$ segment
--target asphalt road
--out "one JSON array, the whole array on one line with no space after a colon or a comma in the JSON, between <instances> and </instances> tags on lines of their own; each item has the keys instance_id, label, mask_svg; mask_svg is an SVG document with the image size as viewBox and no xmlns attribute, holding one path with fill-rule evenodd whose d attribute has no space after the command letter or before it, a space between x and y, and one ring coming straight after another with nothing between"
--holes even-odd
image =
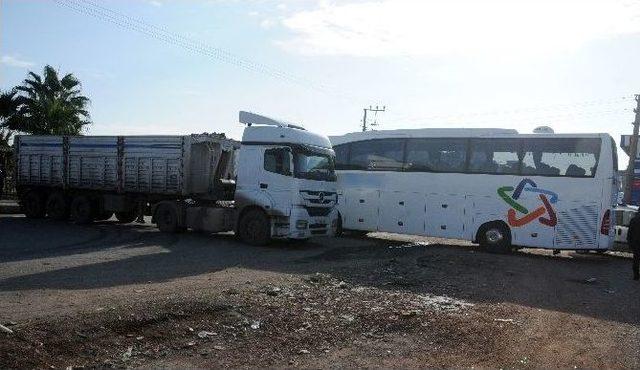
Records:
<instances>
[{"instance_id":1,"label":"asphalt road","mask_svg":"<svg viewBox=\"0 0 640 370\"><path fill-rule=\"evenodd\" d=\"M568 251L554 257L549 251L527 249L507 255L488 254L469 243L384 234L373 234L364 238L324 238L305 243L278 242L266 247L253 247L241 244L232 235L178 234L162 234L149 224L120 225L111 220L88 226L81 226L48 220L29 220L20 216L0 216L0 322L34 322L67 316L80 315L107 307L149 300L159 296L189 298L205 291L209 294L242 288L248 284L285 285L316 273L327 274L352 286L370 287L389 292L406 292L450 297L472 303L488 312L498 306L527 323L519 337L503 344L503 350L527 350L533 365L542 366L580 364L584 366L640 366L640 283L631 280L630 255L622 253L580 255Z\"/></svg>"}]
</instances>

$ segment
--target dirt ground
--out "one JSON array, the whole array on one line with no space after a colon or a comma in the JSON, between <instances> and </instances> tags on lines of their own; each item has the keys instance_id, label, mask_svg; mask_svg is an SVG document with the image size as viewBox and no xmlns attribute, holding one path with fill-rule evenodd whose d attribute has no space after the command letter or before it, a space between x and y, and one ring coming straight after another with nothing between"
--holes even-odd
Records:
<instances>
[{"instance_id":1,"label":"dirt ground","mask_svg":"<svg viewBox=\"0 0 640 370\"><path fill-rule=\"evenodd\" d=\"M492 255L464 242L373 233L363 238L320 239L305 243L278 242L268 247L250 247L237 242L232 235L160 234L150 225L119 225L111 220L86 227L13 216L0 216L0 323L13 333L0 329L0 367L39 368L92 367L462 367L533 368L541 367L640 368L640 282L631 281L630 254L616 252L603 255L564 252L556 257L549 251L526 249L507 255Z\"/></svg>"}]
</instances>

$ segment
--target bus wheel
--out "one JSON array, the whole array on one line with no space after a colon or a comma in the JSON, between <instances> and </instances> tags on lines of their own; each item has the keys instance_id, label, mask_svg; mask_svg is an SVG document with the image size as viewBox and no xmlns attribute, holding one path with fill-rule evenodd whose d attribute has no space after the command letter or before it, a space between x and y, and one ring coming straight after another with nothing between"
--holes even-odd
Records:
<instances>
[{"instance_id":1,"label":"bus wheel","mask_svg":"<svg viewBox=\"0 0 640 370\"><path fill-rule=\"evenodd\" d=\"M482 226L478 232L478 240L481 247L492 253L506 253L510 252L512 248L511 241L511 235L510 230L503 222L491 222Z\"/></svg>"},{"instance_id":2,"label":"bus wheel","mask_svg":"<svg viewBox=\"0 0 640 370\"><path fill-rule=\"evenodd\" d=\"M247 244L259 246L267 244L270 239L270 223L265 213L257 209L253 209L244 213L239 221L238 228L238 232L241 240Z\"/></svg>"},{"instance_id":3,"label":"bus wheel","mask_svg":"<svg viewBox=\"0 0 640 370\"><path fill-rule=\"evenodd\" d=\"M135 211L128 211L124 212L115 212L116 219L117 219L119 223L129 223L133 222L136 218L137 216Z\"/></svg>"},{"instance_id":4,"label":"bus wheel","mask_svg":"<svg viewBox=\"0 0 640 370\"><path fill-rule=\"evenodd\" d=\"M46 211L49 217L55 220L61 221L68 219L69 215L69 206L66 198L63 192L53 192L49 197L47 201L46 207Z\"/></svg>"},{"instance_id":5,"label":"bus wheel","mask_svg":"<svg viewBox=\"0 0 640 370\"><path fill-rule=\"evenodd\" d=\"M21 206L25 215L29 218L41 218L45 216L46 212L44 203L42 197L40 193L34 190L27 193L21 201Z\"/></svg>"},{"instance_id":6,"label":"bus wheel","mask_svg":"<svg viewBox=\"0 0 640 370\"><path fill-rule=\"evenodd\" d=\"M78 224L86 224L91 223L94 219L93 207L89 198L81 195L74 198L71 204L70 211L72 221Z\"/></svg>"}]
</instances>

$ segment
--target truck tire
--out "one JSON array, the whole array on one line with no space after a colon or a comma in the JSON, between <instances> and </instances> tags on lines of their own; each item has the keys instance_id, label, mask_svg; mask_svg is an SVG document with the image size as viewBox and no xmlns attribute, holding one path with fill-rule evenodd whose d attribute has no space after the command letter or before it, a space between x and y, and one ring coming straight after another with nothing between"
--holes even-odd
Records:
<instances>
[{"instance_id":1,"label":"truck tire","mask_svg":"<svg viewBox=\"0 0 640 370\"><path fill-rule=\"evenodd\" d=\"M21 200L21 207L24 213L27 218L42 218L46 215L45 205L42 196L38 191L32 190L27 193Z\"/></svg>"},{"instance_id":2,"label":"truck tire","mask_svg":"<svg viewBox=\"0 0 640 370\"><path fill-rule=\"evenodd\" d=\"M159 204L155 212L155 221L158 228L161 232L174 233L184 230L180 227L178 215L176 207L170 204L165 204Z\"/></svg>"},{"instance_id":3,"label":"truck tire","mask_svg":"<svg viewBox=\"0 0 640 370\"><path fill-rule=\"evenodd\" d=\"M60 221L69 219L69 205L66 196L61 192L58 191L53 193L48 197L46 205L46 211L48 216L52 219Z\"/></svg>"},{"instance_id":4,"label":"truck tire","mask_svg":"<svg viewBox=\"0 0 640 370\"><path fill-rule=\"evenodd\" d=\"M271 229L269 220L263 211L256 209L252 209L243 214L238 225L238 232L241 240L248 244L258 246L266 245L270 240Z\"/></svg>"},{"instance_id":5,"label":"truck tire","mask_svg":"<svg viewBox=\"0 0 640 370\"><path fill-rule=\"evenodd\" d=\"M491 253L498 253L502 254L511 252L512 248L511 241L511 236L510 229L502 222L491 222L481 226L478 232L477 240L478 240L481 247Z\"/></svg>"},{"instance_id":6,"label":"truck tire","mask_svg":"<svg viewBox=\"0 0 640 370\"><path fill-rule=\"evenodd\" d=\"M134 211L128 211L126 212L115 212L116 219L117 219L119 223L124 223L122 224L134 222L133 221L137 218L136 212Z\"/></svg>"},{"instance_id":7,"label":"truck tire","mask_svg":"<svg viewBox=\"0 0 640 370\"><path fill-rule=\"evenodd\" d=\"M90 199L86 196L81 195L74 198L71 204L70 210L70 214L71 220L77 224L87 224L91 223L94 219L94 215L93 206Z\"/></svg>"},{"instance_id":8,"label":"truck tire","mask_svg":"<svg viewBox=\"0 0 640 370\"><path fill-rule=\"evenodd\" d=\"M342 224L342 219L341 214L338 214L337 226L336 229L335 236L338 237L342 237L344 234L344 230Z\"/></svg>"}]
</instances>

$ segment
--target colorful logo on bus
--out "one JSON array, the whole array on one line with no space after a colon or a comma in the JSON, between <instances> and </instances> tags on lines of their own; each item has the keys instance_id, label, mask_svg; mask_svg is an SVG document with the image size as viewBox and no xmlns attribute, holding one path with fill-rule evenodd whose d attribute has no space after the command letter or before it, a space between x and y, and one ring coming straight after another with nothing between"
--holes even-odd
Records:
<instances>
[{"instance_id":1,"label":"colorful logo on bus","mask_svg":"<svg viewBox=\"0 0 640 370\"><path fill-rule=\"evenodd\" d=\"M553 227L557 224L557 218L555 210L552 205L556 203L558 199L558 194L549 190L538 188L535 182L525 177L515 188L511 186L506 186L500 187L497 191L498 195L511 207L508 211L508 222L510 226L515 227L523 226L537 219L541 224ZM523 192L528 192L537 193L542 205L531 211L518 202Z\"/></svg>"}]
</instances>

